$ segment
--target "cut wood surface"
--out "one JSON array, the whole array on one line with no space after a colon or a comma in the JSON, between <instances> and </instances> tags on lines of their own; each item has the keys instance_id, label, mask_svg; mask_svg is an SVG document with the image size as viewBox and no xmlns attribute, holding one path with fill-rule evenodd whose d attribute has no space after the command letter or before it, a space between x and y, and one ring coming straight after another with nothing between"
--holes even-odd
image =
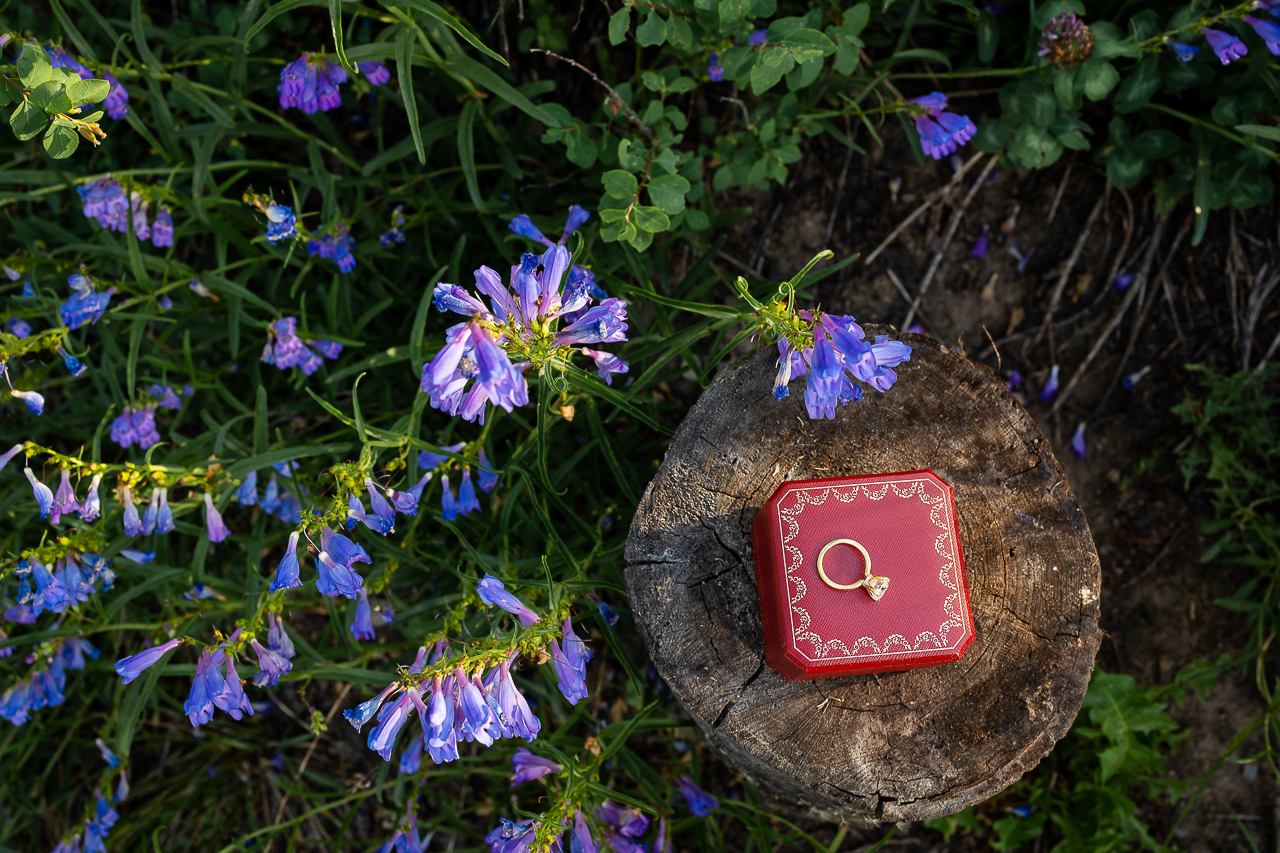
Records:
<instances>
[{"instance_id":1,"label":"cut wood surface","mask_svg":"<svg viewBox=\"0 0 1280 853\"><path fill-rule=\"evenodd\" d=\"M626 550L629 599L658 672L696 720L714 750L766 792L795 807L836 820L912 821L951 814L1000 792L1041 760L1067 731L1082 703L1099 643L1100 568L1090 531L1045 437L997 377L927 336L902 335L915 348L895 387L839 409L834 420L810 420L804 411L801 378L781 403L773 398L776 352L772 347L723 372L692 408L637 509ZM788 682L765 662L750 526L754 514L784 480L916 470L930 468L953 486L977 638L961 661L927 670Z\"/></svg>"}]
</instances>

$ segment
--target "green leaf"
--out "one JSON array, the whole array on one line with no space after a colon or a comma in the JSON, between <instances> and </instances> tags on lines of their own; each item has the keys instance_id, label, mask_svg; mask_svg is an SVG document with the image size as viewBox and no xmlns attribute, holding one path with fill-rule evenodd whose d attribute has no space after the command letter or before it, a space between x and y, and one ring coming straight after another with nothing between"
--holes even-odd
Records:
<instances>
[{"instance_id":1,"label":"green leaf","mask_svg":"<svg viewBox=\"0 0 1280 853\"><path fill-rule=\"evenodd\" d=\"M751 68L750 77L753 94L758 95L767 91L779 82L783 77L794 65L794 60L788 53L770 48L766 48L755 65Z\"/></svg>"},{"instance_id":2,"label":"green leaf","mask_svg":"<svg viewBox=\"0 0 1280 853\"><path fill-rule=\"evenodd\" d=\"M10 117L11 128L19 141L27 141L38 135L50 122L49 115L28 101L24 100L15 109Z\"/></svg>"},{"instance_id":3,"label":"green leaf","mask_svg":"<svg viewBox=\"0 0 1280 853\"><path fill-rule=\"evenodd\" d=\"M979 15L977 23L978 52L979 60L983 65L989 65L992 61L998 45L999 33L999 28L995 18L990 12L982 11Z\"/></svg>"},{"instance_id":4,"label":"green leaf","mask_svg":"<svg viewBox=\"0 0 1280 853\"><path fill-rule=\"evenodd\" d=\"M71 109L71 99L67 96L65 87L62 83L51 80L36 87L29 95L30 102L39 109L52 114L65 113Z\"/></svg>"},{"instance_id":5,"label":"green leaf","mask_svg":"<svg viewBox=\"0 0 1280 853\"><path fill-rule=\"evenodd\" d=\"M256 393L253 432L253 454L259 455L267 451L269 431L268 419L268 398L266 388L259 384Z\"/></svg>"},{"instance_id":6,"label":"green leaf","mask_svg":"<svg viewBox=\"0 0 1280 853\"><path fill-rule=\"evenodd\" d=\"M665 42L667 33L667 25L665 20L658 15L656 11L650 11L645 20L636 30L637 42L642 46L659 46Z\"/></svg>"},{"instance_id":7,"label":"green leaf","mask_svg":"<svg viewBox=\"0 0 1280 853\"><path fill-rule=\"evenodd\" d=\"M449 57L444 66L447 71L459 74L482 86L505 101L548 127L560 127L561 123L557 118L535 104L495 72L476 60L459 53Z\"/></svg>"},{"instance_id":8,"label":"green leaf","mask_svg":"<svg viewBox=\"0 0 1280 853\"><path fill-rule=\"evenodd\" d=\"M800 28L787 35L782 42L783 47L791 50L794 59L798 62L827 56L835 52L835 43L823 33L818 30L810 28Z\"/></svg>"},{"instance_id":9,"label":"green leaf","mask_svg":"<svg viewBox=\"0 0 1280 853\"><path fill-rule=\"evenodd\" d=\"M1259 137L1273 141L1280 142L1280 127L1250 124L1235 125L1235 130L1245 134Z\"/></svg>"},{"instance_id":10,"label":"green leaf","mask_svg":"<svg viewBox=\"0 0 1280 853\"><path fill-rule=\"evenodd\" d=\"M1117 57L1139 58L1142 54L1142 50L1133 40L1122 40L1119 29L1113 24L1107 21L1100 21L1093 24L1088 28L1096 35L1091 60L1105 60ZM1083 7L1077 14L1084 14Z\"/></svg>"},{"instance_id":11,"label":"green leaf","mask_svg":"<svg viewBox=\"0 0 1280 853\"><path fill-rule=\"evenodd\" d=\"M637 178L626 170L611 170L603 175L602 179L606 194L614 198L625 199L635 198L638 187Z\"/></svg>"},{"instance_id":12,"label":"green leaf","mask_svg":"<svg viewBox=\"0 0 1280 853\"><path fill-rule=\"evenodd\" d=\"M33 89L53 79L53 68L45 48L36 41L25 41L16 65L20 78L27 89Z\"/></svg>"},{"instance_id":13,"label":"green leaf","mask_svg":"<svg viewBox=\"0 0 1280 853\"><path fill-rule=\"evenodd\" d=\"M242 41L244 51L248 53L250 49L250 41L269 24L272 20L297 8L310 5L325 5L328 0L282 0L269 7L247 31Z\"/></svg>"},{"instance_id":14,"label":"green leaf","mask_svg":"<svg viewBox=\"0 0 1280 853\"><path fill-rule=\"evenodd\" d=\"M897 65L904 61L921 60L928 62L945 65L949 71L952 66L949 58L939 51L925 48L916 48L895 52L888 65Z\"/></svg>"},{"instance_id":15,"label":"green leaf","mask_svg":"<svg viewBox=\"0 0 1280 853\"><path fill-rule=\"evenodd\" d=\"M633 208L634 220L637 229L643 232L654 233L668 230L670 226L670 221L666 213L656 207L639 205Z\"/></svg>"},{"instance_id":16,"label":"green leaf","mask_svg":"<svg viewBox=\"0 0 1280 853\"><path fill-rule=\"evenodd\" d=\"M1119 82L1119 74L1111 63L1098 59L1090 59L1081 65L1080 77L1085 95L1091 100L1096 101L1104 99Z\"/></svg>"},{"instance_id":17,"label":"green leaf","mask_svg":"<svg viewBox=\"0 0 1280 853\"><path fill-rule=\"evenodd\" d=\"M234 127L234 122L228 113L211 100L208 94L194 84L184 75L179 72L174 72L171 76L171 83L173 88L197 103L212 119L223 127L229 129Z\"/></svg>"},{"instance_id":18,"label":"green leaf","mask_svg":"<svg viewBox=\"0 0 1280 853\"><path fill-rule=\"evenodd\" d=\"M6 85L0 85L0 106L9 104L12 100L10 93L10 87Z\"/></svg>"},{"instance_id":19,"label":"green leaf","mask_svg":"<svg viewBox=\"0 0 1280 853\"><path fill-rule=\"evenodd\" d=\"M396 63L400 87L413 142L420 164L426 165L426 154L418 119L418 107L413 87L412 68L412 59L414 40L413 31L408 27L402 27L397 34L396 43Z\"/></svg>"},{"instance_id":20,"label":"green leaf","mask_svg":"<svg viewBox=\"0 0 1280 853\"><path fill-rule=\"evenodd\" d=\"M508 65L507 61L500 55L489 48L466 27L439 5L429 0L380 0L382 5L388 7L408 7L422 12L439 21L457 33L474 47L490 58L504 65Z\"/></svg>"},{"instance_id":21,"label":"green leaf","mask_svg":"<svg viewBox=\"0 0 1280 853\"><path fill-rule=\"evenodd\" d=\"M1023 125L1015 134L1009 149L1010 153L1019 159L1024 166L1032 168L1043 168L1053 164L1061 155L1063 147L1056 137L1046 128L1033 125Z\"/></svg>"},{"instance_id":22,"label":"green leaf","mask_svg":"<svg viewBox=\"0 0 1280 853\"><path fill-rule=\"evenodd\" d=\"M1180 147L1179 137L1171 131L1160 129L1153 129L1142 132L1134 139L1133 146L1134 152L1147 159L1154 160L1166 159L1175 155Z\"/></svg>"},{"instance_id":23,"label":"green leaf","mask_svg":"<svg viewBox=\"0 0 1280 853\"><path fill-rule=\"evenodd\" d=\"M611 16L608 26L608 35L611 44L615 46L620 44L625 40L631 24L631 8L625 5Z\"/></svg>"},{"instance_id":24,"label":"green leaf","mask_svg":"<svg viewBox=\"0 0 1280 853\"><path fill-rule=\"evenodd\" d=\"M228 476L234 479L241 478L251 471L264 469L277 464L297 459L333 454L337 455L347 452L351 446L349 442L277 449L243 459L229 466L225 469Z\"/></svg>"},{"instance_id":25,"label":"green leaf","mask_svg":"<svg viewBox=\"0 0 1280 853\"><path fill-rule=\"evenodd\" d=\"M1161 77L1159 69L1159 55L1151 54L1142 59L1135 70L1121 85L1116 94L1114 105L1117 113L1127 113L1135 111L1146 105L1159 89L1161 84Z\"/></svg>"},{"instance_id":26,"label":"green leaf","mask_svg":"<svg viewBox=\"0 0 1280 853\"><path fill-rule=\"evenodd\" d=\"M1054 90L1058 100L1062 107L1069 110L1077 110L1082 106L1083 87L1081 81L1081 66L1073 66L1072 68L1057 72L1053 76Z\"/></svg>"},{"instance_id":27,"label":"green leaf","mask_svg":"<svg viewBox=\"0 0 1280 853\"><path fill-rule=\"evenodd\" d=\"M106 80L90 79L72 83L66 87L66 92L73 108L89 103L100 103L109 95L110 85Z\"/></svg>"},{"instance_id":28,"label":"green leaf","mask_svg":"<svg viewBox=\"0 0 1280 853\"><path fill-rule=\"evenodd\" d=\"M693 31L689 23L677 14L672 14L669 18L667 24L667 42L674 47L687 50L693 47L694 43Z\"/></svg>"},{"instance_id":29,"label":"green leaf","mask_svg":"<svg viewBox=\"0 0 1280 853\"><path fill-rule=\"evenodd\" d=\"M653 204L669 215L677 215L685 210L685 195L691 190L691 183L686 179L678 175L666 175L652 179L647 186L649 197Z\"/></svg>"},{"instance_id":30,"label":"green leaf","mask_svg":"<svg viewBox=\"0 0 1280 853\"><path fill-rule=\"evenodd\" d=\"M1126 189L1138 184L1147 173L1149 166L1148 162L1140 155L1130 149L1118 149L1110 154L1107 160L1107 174L1113 185L1119 189Z\"/></svg>"},{"instance_id":31,"label":"green leaf","mask_svg":"<svg viewBox=\"0 0 1280 853\"><path fill-rule=\"evenodd\" d=\"M59 123L55 123L44 136L42 143L45 150L53 159L64 159L72 155L78 147L80 136L72 127Z\"/></svg>"},{"instance_id":32,"label":"green leaf","mask_svg":"<svg viewBox=\"0 0 1280 853\"><path fill-rule=\"evenodd\" d=\"M329 0L329 12L332 36L334 41L336 54L340 64L349 74L354 75L359 72L346 56L343 33L341 6L342 0Z\"/></svg>"},{"instance_id":33,"label":"green leaf","mask_svg":"<svg viewBox=\"0 0 1280 853\"><path fill-rule=\"evenodd\" d=\"M476 114L481 107L481 101L472 99L465 103L460 114L457 127L457 148L465 181L472 204L481 213L487 213L487 208L479 190L475 159L475 151L473 131Z\"/></svg>"}]
</instances>

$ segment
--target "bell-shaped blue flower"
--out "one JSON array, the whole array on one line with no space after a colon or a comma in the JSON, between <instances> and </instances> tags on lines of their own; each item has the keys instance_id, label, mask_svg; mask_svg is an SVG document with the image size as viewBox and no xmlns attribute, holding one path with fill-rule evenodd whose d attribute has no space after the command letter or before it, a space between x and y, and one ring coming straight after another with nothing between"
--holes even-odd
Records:
<instances>
[{"instance_id":1,"label":"bell-shaped blue flower","mask_svg":"<svg viewBox=\"0 0 1280 853\"><path fill-rule=\"evenodd\" d=\"M279 565L269 591L273 593L282 590L301 586L299 559L296 552L301 532L296 530L289 537L286 552Z\"/></svg>"},{"instance_id":2,"label":"bell-shaped blue flower","mask_svg":"<svg viewBox=\"0 0 1280 853\"><path fill-rule=\"evenodd\" d=\"M164 534L174 531L175 526L171 509L168 503L167 493L167 489L160 489L159 506L159 510L156 525L156 532Z\"/></svg>"},{"instance_id":3,"label":"bell-shaped blue flower","mask_svg":"<svg viewBox=\"0 0 1280 853\"><path fill-rule=\"evenodd\" d=\"M502 582L487 573L482 580L477 583L477 592L482 601L487 604L499 607L517 617L521 624L527 627L541 621L541 617L531 610L515 596L506 590Z\"/></svg>"},{"instance_id":4,"label":"bell-shaped blue flower","mask_svg":"<svg viewBox=\"0 0 1280 853\"><path fill-rule=\"evenodd\" d=\"M237 501L244 506L251 506L257 504L258 500L257 487L257 471L251 471L246 476L236 493Z\"/></svg>"},{"instance_id":5,"label":"bell-shaped blue flower","mask_svg":"<svg viewBox=\"0 0 1280 853\"><path fill-rule=\"evenodd\" d=\"M335 562L328 552L322 550L315 561L318 574L316 583L317 589L321 594L330 597L341 595L353 600L356 599L363 582L361 576L351 568Z\"/></svg>"},{"instance_id":6,"label":"bell-shaped blue flower","mask_svg":"<svg viewBox=\"0 0 1280 853\"><path fill-rule=\"evenodd\" d=\"M207 492L204 495L207 535L210 542L217 543L221 542L229 535L229 531L225 525L221 515L213 503L212 494Z\"/></svg>"},{"instance_id":7,"label":"bell-shaped blue flower","mask_svg":"<svg viewBox=\"0 0 1280 853\"><path fill-rule=\"evenodd\" d=\"M354 708L348 709L343 712L344 717L359 732L366 723L377 715L382 704L401 688L394 682L385 688L376 696L358 705Z\"/></svg>"},{"instance_id":8,"label":"bell-shaped blue flower","mask_svg":"<svg viewBox=\"0 0 1280 853\"><path fill-rule=\"evenodd\" d=\"M350 632L356 639L369 641L375 639L375 633L372 621L372 610L370 606L366 589L362 588L358 598L353 621L350 627Z\"/></svg>"},{"instance_id":9,"label":"bell-shaped blue flower","mask_svg":"<svg viewBox=\"0 0 1280 853\"><path fill-rule=\"evenodd\" d=\"M364 484L370 496L372 515L367 515L362 521L372 529L384 535L394 532L395 510L378 489L376 484L367 476L364 480Z\"/></svg>"},{"instance_id":10,"label":"bell-shaped blue flower","mask_svg":"<svg viewBox=\"0 0 1280 853\"><path fill-rule=\"evenodd\" d=\"M459 489L457 506L459 515L465 515L480 509L480 505L476 495L475 488L469 468L463 468Z\"/></svg>"},{"instance_id":11,"label":"bell-shaped blue flower","mask_svg":"<svg viewBox=\"0 0 1280 853\"><path fill-rule=\"evenodd\" d=\"M52 490L36 478L29 466L24 469L24 473L33 488L34 495L38 503L40 519L48 519L53 506L54 498Z\"/></svg>"},{"instance_id":12,"label":"bell-shaped blue flower","mask_svg":"<svg viewBox=\"0 0 1280 853\"><path fill-rule=\"evenodd\" d=\"M144 671L156 663L169 652L181 644L182 640L178 638L174 638L160 645L152 647L134 655L122 659L116 662L114 666L117 673L122 676L122 684L128 684L134 680Z\"/></svg>"}]
</instances>

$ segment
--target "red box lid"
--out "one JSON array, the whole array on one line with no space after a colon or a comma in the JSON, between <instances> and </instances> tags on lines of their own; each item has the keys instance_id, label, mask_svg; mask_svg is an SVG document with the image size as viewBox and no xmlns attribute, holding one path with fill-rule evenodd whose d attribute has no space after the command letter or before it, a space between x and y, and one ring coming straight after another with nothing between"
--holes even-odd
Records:
<instances>
[{"instance_id":1,"label":"red box lid","mask_svg":"<svg viewBox=\"0 0 1280 853\"><path fill-rule=\"evenodd\" d=\"M951 486L930 470L783 482L754 518L752 531L767 661L790 681L930 667L959 660L975 637ZM826 580L819 574L819 556Z\"/></svg>"}]
</instances>

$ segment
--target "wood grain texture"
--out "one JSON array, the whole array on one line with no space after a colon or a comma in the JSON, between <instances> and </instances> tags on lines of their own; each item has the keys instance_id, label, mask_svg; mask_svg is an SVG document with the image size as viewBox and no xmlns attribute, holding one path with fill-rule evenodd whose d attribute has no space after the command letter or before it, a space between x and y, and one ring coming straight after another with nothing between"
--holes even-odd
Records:
<instances>
[{"instance_id":1,"label":"wood grain texture","mask_svg":"<svg viewBox=\"0 0 1280 853\"><path fill-rule=\"evenodd\" d=\"M626 550L629 599L658 672L697 721L713 749L771 796L835 820L911 821L951 814L1001 791L1042 759L1073 722L1086 690L1099 640L1100 567L1089 529L1052 451L1033 420L991 373L925 336L903 335L915 349L896 386L838 410L834 421L810 421L803 408L801 378L782 403L772 397L776 354L771 348L723 372L692 408L637 509ZM784 480L891 472L930 468L953 486L978 638L961 661L932 669L790 683L765 663L750 532L752 516Z\"/></svg>"}]
</instances>

